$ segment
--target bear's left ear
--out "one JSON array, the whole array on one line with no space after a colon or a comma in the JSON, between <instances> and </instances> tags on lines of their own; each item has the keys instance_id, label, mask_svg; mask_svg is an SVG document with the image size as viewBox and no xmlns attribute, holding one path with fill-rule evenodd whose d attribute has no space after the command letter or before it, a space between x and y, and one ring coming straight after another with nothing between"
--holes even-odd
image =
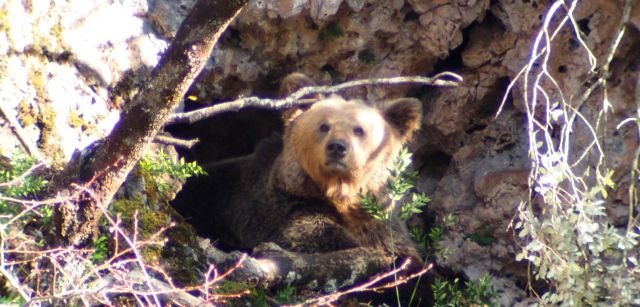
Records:
<instances>
[{"instance_id":1,"label":"bear's left ear","mask_svg":"<svg viewBox=\"0 0 640 307\"><path fill-rule=\"evenodd\" d=\"M418 99L412 98L401 98L392 100L385 103L386 106L383 112L383 115L386 121L396 130L403 141L408 140L414 132L420 128L422 120L422 104Z\"/></svg>"}]
</instances>

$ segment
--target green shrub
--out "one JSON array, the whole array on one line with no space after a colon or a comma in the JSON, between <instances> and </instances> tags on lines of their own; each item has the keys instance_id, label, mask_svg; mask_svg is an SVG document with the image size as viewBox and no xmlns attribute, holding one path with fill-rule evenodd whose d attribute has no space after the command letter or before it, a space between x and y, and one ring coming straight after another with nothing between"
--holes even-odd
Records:
<instances>
[{"instance_id":1,"label":"green shrub","mask_svg":"<svg viewBox=\"0 0 640 307\"><path fill-rule=\"evenodd\" d=\"M43 177L30 174L15 184L9 185L5 187L0 187L0 195L2 196L21 199L27 199L35 196L46 186L47 182ZM35 158L20 154L16 154L8 167L0 168L0 183L7 183L17 179L30 169L37 161ZM9 214L13 215L25 209L24 208L14 203L9 203L0 199L0 214ZM48 210L49 214L48 217L50 217L51 210Z\"/></svg>"},{"instance_id":2,"label":"green shrub","mask_svg":"<svg viewBox=\"0 0 640 307\"><path fill-rule=\"evenodd\" d=\"M490 225L485 225L487 224L483 225L478 229L466 237L470 240L480 245L481 246L490 246L493 242L494 238L493 233L494 235L494 230L492 226Z\"/></svg>"},{"instance_id":3,"label":"green shrub","mask_svg":"<svg viewBox=\"0 0 640 307\"><path fill-rule=\"evenodd\" d=\"M94 251L89 257L94 264L99 264L106 260L108 256L109 251L108 246L108 241L110 236L106 234L102 234L91 244Z\"/></svg>"},{"instance_id":4,"label":"green shrub","mask_svg":"<svg viewBox=\"0 0 640 307\"><path fill-rule=\"evenodd\" d=\"M26 201L36 198L44 189L48 182L40 175L36 173L27 173L38 162L36 158L18 152L13 154L13 158L7 166L0 166L0 183L7 184L15 180L14 184L10 184L0 188L0 196L18 199L22 201ZM50 225L53 214L53 207L49 205L45 205L33 208L24 214L18 223L27 223L35 218L42 224L41 229L46 230L51 229ZM17 203L0 199L0 214L10 218L24 211L25 207ZM40 240L39 244L44 244L44 240ZM22 179L18 180L21 176Z\"/></svg>"},{"instance_id":5,"label":"green shrub","mask_svg":"<svg viewBox=\"0 0 640 307\"><path fill-rule=\"evenodd\" d=\"M388 181L388 197L392 208L408 194L410 190L414 188L417 176L417 171L408 169L412 161L412 154L404 147L394 161L392 172L394 178ZM411 193L411 200L400 204L399 216L401 220L407 220L413 215L421 213L431 199L423 194ZM375 196L370 195L361 195L361 205L370 215L376 219L383 220L389 220L393 210L385 210L384 205L377 200Z\"/></svg>"},{"instance_id":6,"label":"green shrub","mask_svg":"<svg viewBox=\"0 0 640 307\"><path fill-rule=\"evenodd\" d=\"M296 299L297 288L291 285L288 285L284 288L279 290L276 295L275 300L276 301L278 305L295 303Z\"/></svg>"},{"instance_id":7,"label":"green shrub","mask_svg":"<svg viewBox=\"0 0 640 307\"><path fill-rule=\"evenodd\" d=\"M640 272L637 259L639 234L637 208L637 190L639 150L635 149L634 160L628 171L630 185L627 191L619 191L629 196L628 224L624 227L615 228L606 217L607 206L614 200L607 194L615 188L613 173L608 167L614 164L607 155L606 144L611 132L609 127L627 124L640 125L639 118L632 118L618 123L607 94L607 76L611 75L609 68L624 33L625 18L629 18L631 2L627 0L619 29L606 54L597 59L582 36L580 28L567 14L560 2L554 2L545 17L543 27L538 33L528 64L521 71L524 82L521 95L526 114L529 143L531 201L522 203L518 208L515 230L524 244L516 259L529 261L535 278L546 281L551 288L541 296L543 304L573 306L640 305ZM572 62L582 61L590 67L581 67L593 77L575 92L565 92L566 80L555 80L548 65L550 58L558 58L555 49L559 33L572 33L579 44L575 55L585 55L585 59L571 59ZM579 2L571 1L571 11L576 6Z\"/></svg>"},{"instance_id":8,"label":"green shrub","mask_svg":"<svg viewBox=\"0 0 640 307\"><path fill-rule=\"evenodd\" d=\"M455 217L451 214L446 215L442 221L437 223L430 228L428 233L425 233L422 228L416 227L410 229L410 234L414 240L419 246L423 247L427 257L429 258L436 257L443 259L447 258L451 251L449 247L443 247L439 244L445 239L445 233L452 229L455 224Z\"/></svg>"},{"instance_id":9,"label":"green shrub","mask_svg":"<svg viewBox=\"0 0 640 307\"><path fill-rule=\"evenodd\" d=\"M162 176L167 175L174 180L183 180L195 175L206 175L206 171L194 161L195 162L185 162L183 157L176 161L175 161L167 154L162 150L153 155L147 155L143 157L139 163L140 171L145 175L150 175L158 191L162 194L170 190L170 183Z\"/></svg>"},{"instance_id":10,"label":"green shrub","mask_svg":"<svg viewBox=\"0 0 640 307\"><path fill-rule=\"evenodd\" d=\"M494 288L491 276L487 274L479 279L477 282L466 282L463 288L460 286L459 279L455 278L452 282L436 278L431 286L434 296L434 306L439 307L476 306L492 306L496 305L494 299L498 296Z\"/></svg>"}]
</instances>

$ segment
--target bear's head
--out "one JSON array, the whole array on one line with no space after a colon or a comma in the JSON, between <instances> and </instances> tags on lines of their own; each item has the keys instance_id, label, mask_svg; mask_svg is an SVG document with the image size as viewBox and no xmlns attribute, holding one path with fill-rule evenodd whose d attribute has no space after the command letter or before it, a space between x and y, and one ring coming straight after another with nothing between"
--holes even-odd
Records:
<instances>
[{"instance_id":1,"label":"bear's head","mask_svg":"<svg viewBox=\"0 0 640 307\"><path fill-rule=\"evenodd\" d=\"M335 205L339 212L346 213L359 207L361 193L371 193L375 195L384 190L391 175L390 169L396 156L403 145L420 126L422 115L421 103L417 99L403 98L386 102L383 110L379 110L356 100L345 100L338 96L331 96L316 103L296 117L287 126L284 138L284 148L278 168L280 185L288 192L302 196L325 196ZM315 192L323 195L309 195Z\"/></svg>"}]
</instances>

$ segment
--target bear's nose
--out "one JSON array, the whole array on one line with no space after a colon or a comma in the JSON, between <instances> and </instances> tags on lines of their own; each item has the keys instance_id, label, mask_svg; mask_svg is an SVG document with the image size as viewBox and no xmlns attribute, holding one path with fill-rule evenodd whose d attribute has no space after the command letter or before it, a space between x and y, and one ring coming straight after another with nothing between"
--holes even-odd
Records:
<instances>
[{"instance_id":1,"label":"bear's nose","mask_svg":"<svg viewBox=\"0 0 640 307\"><path fill-rule=\"evenodd\" d=\"M328 143L326 147L327 156L333 159L341 159L345 157L347 152L348 148L345 142L341 140L333 140Z\"/></svg>"}]
</instances>

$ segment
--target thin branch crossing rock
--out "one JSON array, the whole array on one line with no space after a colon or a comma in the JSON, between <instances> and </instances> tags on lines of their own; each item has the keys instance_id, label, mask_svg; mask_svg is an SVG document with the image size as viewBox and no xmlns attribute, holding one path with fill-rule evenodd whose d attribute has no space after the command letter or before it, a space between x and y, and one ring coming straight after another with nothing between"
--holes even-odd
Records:
<instances>
[{"instance_id":1,"label":"thin branch crossing rock","mask_svg":"<svg viewBox=\"0 0 640 307\"><path fill-rule=\"evenodd\" d=\"M449 72L444 72L432 77L412 76L408 76L388 78L379 78L358 80L346 82L335 86L316 86L304 87L294 92L285 98L279 99L260 98L255 96L243 98L228 102L218 104L208 107L189 112L174 114L170 116L166 123L167 124L186 123L191 124L224 112L237 111L244 108L253 107L268 109L281 109L291 107L297 105L309 104L318 100L312 99L302 99L303 97L315 94L329 94L336 93L349 88L361 86L382 85L414 84L440 86L458 86L463 80L462 76ZM442 79L444 78L451 78L452 80Z\"/></svg>"}]
</instances>

